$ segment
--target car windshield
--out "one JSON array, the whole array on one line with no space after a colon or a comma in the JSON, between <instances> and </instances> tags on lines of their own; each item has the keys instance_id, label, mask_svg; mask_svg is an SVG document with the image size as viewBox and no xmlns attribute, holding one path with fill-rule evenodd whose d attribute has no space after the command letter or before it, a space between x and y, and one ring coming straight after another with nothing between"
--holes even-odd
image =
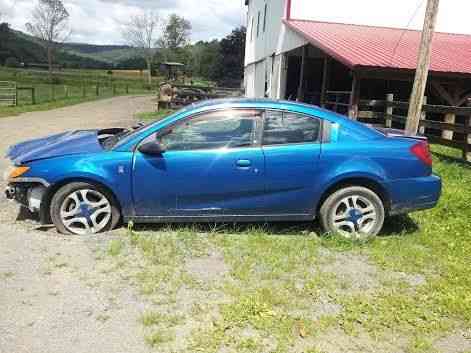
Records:
<instances>
[{"instance_id":1,"label":"car windshield","mask_svg":"<svg viewBox=\"0 0 471 353\"><path fill-rule=\"evenodd\" d=\"M101 142L102 146L107 150L111 150L112 149L121 141L127 137L135 133L137 133L144 130L154 123L147 124L141 123L140 123L135 126L129 129L126 129L121 132L118 133L108 137Z\"/></svg>"},{"instance_id":2,"label":"car windshield","mask_svg":"<svg viewBox=\"0 0 471 353\"><path fill-rule=\"evenodd\" d=\"M147 124L142 123L135 127L131 129L123 131L123 132L110 137L103 142L103 147L109 150L119 146L124 143L130 138L131 138L137 134L145 131L153 127L157 123L170 116L182 112L180 111L170 113L159 119L151 122Z\"/></svg>"}]
</instances>

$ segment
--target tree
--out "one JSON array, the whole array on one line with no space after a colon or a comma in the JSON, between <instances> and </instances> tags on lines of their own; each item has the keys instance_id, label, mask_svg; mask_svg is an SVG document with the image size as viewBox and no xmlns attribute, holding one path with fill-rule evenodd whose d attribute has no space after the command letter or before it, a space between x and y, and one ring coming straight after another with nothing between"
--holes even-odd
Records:
<instances>
[{"instance_id":1,"label":"tree","mask_svg":"<svg viewBox=\"0 0 471 353\"><path fill-rule=\"evenodd\" d=\"M243 77L244 67L245 46L246 28L244 27L233 29L232 33L220 41L219 47L220 47L217 61L215 66L212 71L211 78L221 84L225 85L234 86L239 85Z\"/></svg>"},{"instance_id":2,"label":"tree","mask_svg":"<svg viewBox=\"0 0 471 353\"><path fill-rule=\"evenodd\" d=\"M167 58L179 56L182 53L177 53L183 48L189 44L190 40L191 31L192 27L190 22L184 18L179 16L175 14L171 14L165 24L162 38L159 41L159 46L165 50Z\"/></svg>"},{"instance_id":3,"label":"tree","mask_svg":"<svg viewBox=\"0 0 471 353\"><path fill-rule=\"evenodd\" d=\"M10 35L10 29L8 23L1 23L0 21L0 51L6 48L8 46L6 45L9 39Z\"/></svg>"},{"instance_id":4,"label":"tree","mask_svg":"<svg viewBox=\"0 0 471 353\"><path fill-rule=\"evenodd\" d=\"M148 12L144 12L132 16L129 22L124 25L122 32L123 37L129 45L137 49L145 60L147 65L148 73L147 79L149 84L153 83L151 74L153 61L157 52L156 48L160 21L158 14L154 12L150 11Z\"/></svg>"},{"instance_id":5,"label":"tree","mask_svg":"<svg viewBox=\"0 0 471 353\"><path fill-rule=\"evenodd\" d=\"M200 41L192 45L190 50L191 56L188 66L189 71L195 76L202 77L206 79L210 79L213 71L216 66L217 61L219 57L219 53L220 47L218 39L213 41L209 42Z\"/></svg>"},{"instance_id":6,"label":"tree","mask_svg":"<svg viewBox=\"0 0 471 353\"><path fill-rule=\"evenodd\" d=\"M58 46L65 41L70 34L69 19L69 14L61 0L38 0L37 6L33 9L31 22L27 23L26 27L29 32L40 40L40 42L47 52L48 65L50 78L52 79L54 54Z\"/></svg>"}]
</instances>

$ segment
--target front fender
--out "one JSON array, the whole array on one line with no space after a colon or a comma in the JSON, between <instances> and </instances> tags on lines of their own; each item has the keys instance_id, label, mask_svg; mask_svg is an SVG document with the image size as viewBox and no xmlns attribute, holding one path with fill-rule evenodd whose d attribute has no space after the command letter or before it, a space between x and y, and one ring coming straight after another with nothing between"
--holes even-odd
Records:
<instances>
[{"instance_id":1,"label":"front fender","mask_svg":"<svg viewBox=\"0 0 471 353\"><path fill-rule=\"evenodd\" d=\"M131 182L131 167L132 153L118 152L109 152L85 156L68 156L32 162L30 172L31 176L44 179L50 184L49 190L55 191L59 187L69 182L78 181L86 181L98 183L109 189L114 195L122 208L123 214L127 214L132 211Z\"/></svg>"}]
</instances>

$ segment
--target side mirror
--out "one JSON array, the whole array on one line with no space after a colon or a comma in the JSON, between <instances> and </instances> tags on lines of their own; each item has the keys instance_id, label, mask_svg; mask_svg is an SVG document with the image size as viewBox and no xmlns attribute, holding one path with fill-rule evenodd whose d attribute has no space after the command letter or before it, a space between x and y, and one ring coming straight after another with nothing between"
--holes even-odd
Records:
<instances>
[{"instance_id":1,"label":"side mirror","mask_svg":"<svg viewBox=\"0 0 471 353\"><path fill-rule=\"evenodd\" d=\"M139 152L140 152L147 155L160 156L165 152L165 148L160 144L157 142L149 142L144 144L143 144L138 147Z\"/></svg>"}]
</instances>

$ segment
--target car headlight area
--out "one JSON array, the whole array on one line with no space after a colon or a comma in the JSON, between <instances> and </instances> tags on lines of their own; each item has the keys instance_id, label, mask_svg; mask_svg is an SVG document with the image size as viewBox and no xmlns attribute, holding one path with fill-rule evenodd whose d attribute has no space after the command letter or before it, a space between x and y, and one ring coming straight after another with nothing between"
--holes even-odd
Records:
<instances>
[{"instance_id":1,"label":"car headlight area","mask_svg":"<svg viewBox=\"0 0 471 353\"><path fill-rule=\"evenodd\" d=\"M4 181L12 182L16 178L20 177L30 170L30 167L24 166L12 166L8 167L4 174Z\"/></svg>"},{"instance_id":2,"label":"car headlight area","mask_svg":"<svg viewBox=\"0 0 471 353\"><path fill-rule=\"evenodd\" d=\"M29 171L30 167L22 165L18 166L14 166L12 165L5 170L3 177L8 184L5 190L5 195L7 199L16 201L27 208L32 212L38 212L41 206L41 202L46 191L46 186L39 182L39 183L34 182L34 178L23 178L23 175Z\"/></svg>"},{"instance_id":3,"label":"car headlight area","mask_svg":"<svg viewBox=\"0 0 471 353\"><path fill-rule=\"evenodd\" d=\"M8 185L5 191L5 196L10 200L14 200L23 206L27 207L31 212L39 212L41 207L41 203L44 195L47 190L45 186L38 184L28 184L19 183L17 184L12 184Z\"/></svg>"}]
</instances>

